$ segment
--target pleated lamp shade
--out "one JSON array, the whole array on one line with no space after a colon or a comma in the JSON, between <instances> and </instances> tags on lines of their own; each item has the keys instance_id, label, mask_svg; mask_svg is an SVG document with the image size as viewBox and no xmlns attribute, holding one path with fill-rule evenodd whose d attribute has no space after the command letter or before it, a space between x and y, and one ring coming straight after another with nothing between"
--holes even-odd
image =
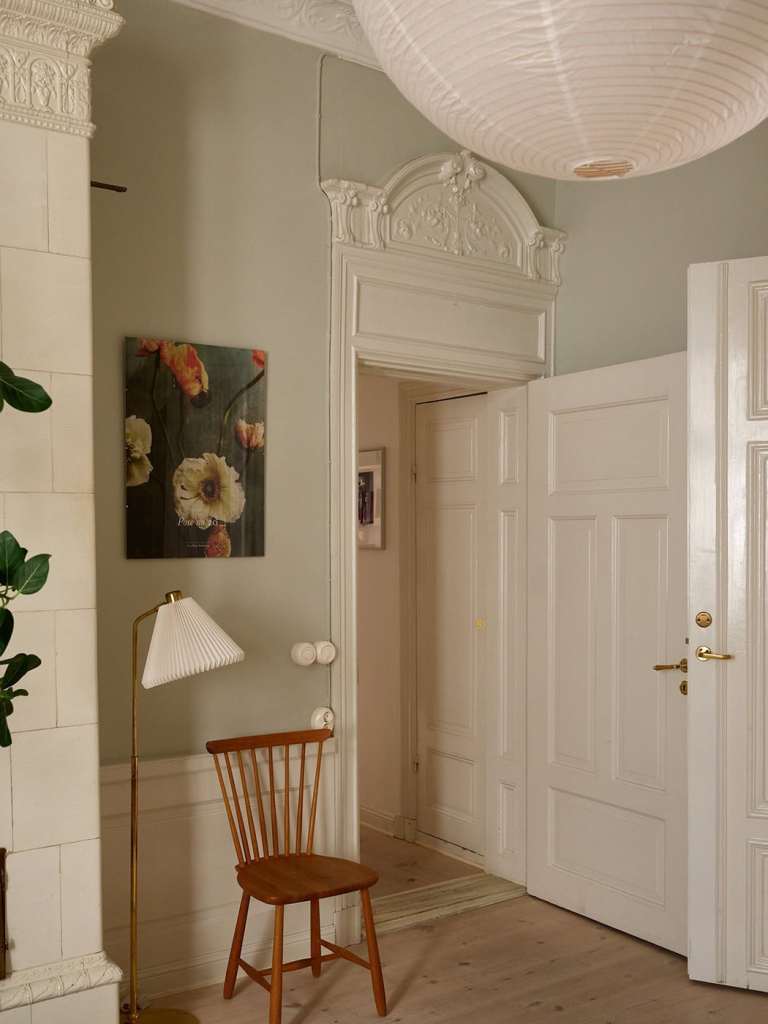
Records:
<instances>
[{"instance_id":1,"label":"pleated lamp shade","mask_svg":"<svg viewBox=\"0 0 768 1024\"><path fill-rule=\"evenodd\" d=\"M243 651L191 597L185 597L161 605L158 610L142 679L142 686L150 688L183 678L240 662L245 656Z\"/></svg>"}]
</instances>

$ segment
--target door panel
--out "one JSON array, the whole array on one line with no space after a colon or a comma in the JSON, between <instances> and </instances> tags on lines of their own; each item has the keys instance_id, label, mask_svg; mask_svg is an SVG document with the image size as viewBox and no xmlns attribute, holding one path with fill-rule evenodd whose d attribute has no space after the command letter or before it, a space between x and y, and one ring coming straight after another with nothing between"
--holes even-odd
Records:
<instances>
[{"instance_id":1,"label":"door panel","mask_svg":"<svg viewBox=\"0 0 768 1024\"><path fill-rule=\"evenodd\" d=\"M691 397L689 427L691 459L690 603L691 666L690 745L691 802L690 811L691 941L689 971L691 978L768 991L768 719L768 686L766 658L766 545L768 514L768 258L695 266L689 272L689 376ZM702 646L733 659L700 661L694 654ZM700 612L708 612L712 622L696 620Z\"/></svg>"},{"instance_id":2,"label":"door panel","mask_svg":"<svg viewBox=\"0 0 768 1024\"><path fill-rule=\"evenodd\" d=\"M484 536L485 492L486 412L484 395L416 406L416 507L418 778L417 830L480 855L484 852L485 792L483 694Z\"/></svg>"},{"instance_id":3,"label":"door panel","mask_svg":"<svg viewBox=\"0 0 768 1024\"><path fill-rule=\"evenodd\" d=\"M488 711L488 727L486 733L486 869L493 874L523 884L525 880L525 732L527 488L527 387L491 391L487 397L488 432L487 531L487 595L486 670Z\"/></svg>"},{"instance_id":4,"label":"door panel","mask_svg":"<svg viewBox=\"0 0 768 1024\"><path fill-rule=\"evenodd\" d=\"M538 381L529 386L528 887L532 894L679 952L686 952L686 807L685 698L680 691L682 671L654 672L654 664L678 662L685 653L685 503L684 354Z\"/></svg>"}]
</instances>

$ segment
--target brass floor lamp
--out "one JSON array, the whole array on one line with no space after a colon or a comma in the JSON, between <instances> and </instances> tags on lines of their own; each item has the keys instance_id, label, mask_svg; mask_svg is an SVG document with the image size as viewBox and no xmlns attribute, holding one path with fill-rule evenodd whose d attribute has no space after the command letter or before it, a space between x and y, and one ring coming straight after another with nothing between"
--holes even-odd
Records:
<instances>
[{"instance_id":1,"label":"brass floor lamp","mask_svg":"<svg viewBox=\"0 0 768 1024\"><path fill-rule=\"evenodd\" d=\"M244 652L207 614L192 598L184 597L180 591L171 591L165 595L165 601L140 615L133 621L132 680L131 822L130 893L130 988L128 1005L124 1009L124 1020L129 1024L196 1024L198 1018L185 1011L162 1008L139 1009L137 978L138 927L137 906L138 884L138 725L137 704L138 682L138 626L147 618L157 615L141 681L146 689L239 662L244 659Z\"/></svg>"}]
</instances>

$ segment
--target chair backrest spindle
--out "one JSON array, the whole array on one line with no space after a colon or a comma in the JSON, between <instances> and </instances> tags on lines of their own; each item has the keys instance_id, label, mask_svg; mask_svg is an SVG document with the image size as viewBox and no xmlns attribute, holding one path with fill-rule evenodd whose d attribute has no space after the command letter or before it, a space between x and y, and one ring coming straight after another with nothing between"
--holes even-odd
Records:
<instances>
[{"instance_id":1,"label":"chair backrest spindle","mask_svg":"<svg viewBox=\"0 0 768 1024\"><path fill-rule=\"evenodd\" d=\"M324 739L321 739L318 744L318 749L312 799L310 814L307 844L307 853L311 854L313 851L315 828L317 813L319 786L322 754Z\"/></svg>"},{"instance_id":2,"label":"chair backrest spindle","mask_svg":"<svg viewBox=\"0 0 768 1024\"><path fill-rule=\"evenodd\" d=\"M257 809L259 820L263 856L268 857L270 852L269 849L269 839L262 795L260 777L255 748L250 748L250 754L254 779L254 785L257 802Z\"/></svg>"},{"instance_id":3,"label":"chair backrest spindle","mask_svg":"<svg viewBox=\"0 0 768 1024\"><path fill-rule=\"evenodd\" d=\"M323 746L332 733L330 729L259 735L212 741L205 746L212 755L236 855L238 866L270 857L293 856L313 853L315 839ZM311 789L305 844L304 819L305 792L309 787L307 777L307 747L317 743L317 754ZM291 749L299 746L298 790L295 801L296 810L294 832L291 831L292 790L291 783ZM282 817L279 813L274 750L281 746L284 760L282 786ZM262 787L262 776L258 751L266 751L267 771L267 794ZM243 751L249 755L256 812L254 816L248 769ZM230 757L233 752L237 758L237 779ZM269 802L269 811L265 812L265 795ZM224 771L219 759L221 755L224 760ZM244 814L240 802L241 798L244 805ZM283 836L280 842L281 824Z\"/></svg>"},{"instance_id":4,"label":"chair backrest spindle","mask_svg":"<svg viewBox=\"0 0 768 1024\"><path fill-rule=\"evenodd\" d=\"M242 755L242 751L238 750L237 753L238 766L247 818L252 850L252 856L254 860L259 860L260 856L253 815L247 779Z\"/></svg>"},{"instance_id":5,"label":"chair backrest spindle","mask_svg":"<svg viewBox=\"0 0 768 1024\"><path fill-rule=\"evenodd\" d=\"M301 846L303 834L303 813L304 791L306 748L306 742L302 742L301 747L300 770L298 794L296 840L295 853L301 853Z\"/></svg>"},{"instance_id":6,"label":"chair backrest spindle","mask_svg":"<svg viewBox=\"0 0 768 1024\"><path fill-rule=\"evenodd\" d=\"M270 800L273 855L279 855L279 844L278 825L274 771L273 747L270 745L268 750L269 790Z\"/></svg>"}]
</instances>

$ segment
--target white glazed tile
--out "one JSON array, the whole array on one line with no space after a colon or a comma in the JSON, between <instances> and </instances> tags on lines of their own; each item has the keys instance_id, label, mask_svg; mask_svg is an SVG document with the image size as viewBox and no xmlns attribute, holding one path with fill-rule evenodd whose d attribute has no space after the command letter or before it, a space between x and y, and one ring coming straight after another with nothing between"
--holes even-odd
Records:
<instances>
[{"instance_id":1,"label":"white glazed tile","mask_svg":"<svg viewBox=\"0 0 768 1024\"><path fill-rule=\"evenodd\" d=\"M31 1024L31 1006L27 1005L0 1012L0 1024Z\"/></svg>"},{"instance_id":2,"label":"white glazed tile","mask_svg":"<svg viewBox=\"0 0 768 1024\"><path fill-rule=\"evenodd\" d=\"M60 492L92 492L94 488L93 446L94 442L92 378L88 376L65 374L53 374L50 392L53 398L52 415L53 490Z\"/></svg>"},{"instance_id":3,"label":"white glazed tile","mask_svg":"<svg viewBox=\"0 0 768 1024\"><path fill-rule=\"evenodd\" d=\"M58 725L64 726L96 723L98 718L96 645L96 613L93 608L56 612L56 678Z\"/></svg>"},{"instance_id":4,"label":"white glazed tile","mask_svg":"<svg viewBox=\"0 0 768 1024\"><path fill-rule=\"evenodd\" d=\"M37 1003L32 1006L32 1024L118 1024L118 994L117 985L113 984L96 988L55 999Z\"/></svg>"},{"instance_id":5,"label":"white glazed tile","mask_svg":"<svg viewBox=\"0 0 768 1024\"><path fill-rule=\"evenodd\" d=\"M99 952L102 948L100 842L97 838L87 841L61 846L62 955L65 959Z\"/></svg>"},{"instance_id":6,"label":"white glazed tile","mask_svg":"<svg viewBox=\"0 0 768 1024\"><path fill-rule=\"evenodd\" d=\"M51 410L34 414L19 412L6 403L2 410L2 428L0 432L0 491L50 491L52 487L51 434ZM22 374L50 391L51 379L50 374L31 371ZM0 282L0 297L2 294L2 282Z\"/></svg>"},{"instance_id":7,"label":"white glazed tile","mask_svg":"<svg viewBox=\"0 0 768 1024\"><path fill-rule=\"evenodd\" d=\"M18 685L29 691L29 696L17 698L13 715L8 721L13 736L25 730L53 728L56 724L55 624L55 612L14 612L14 632L9 645L3 657L10 657L20 652L35 654L41 658L42 664L24 677Z\"/></svg>"},{"instance_id":8,"label":"white glazed tile","mask_svg":"<svg viewBox=\"0 0 768 1024\"><path fill-rule=\"evenodd\" d=\"M92 494L5 494L5 525L31 554L51 553L50 574L44 587L36 594L19 598L14 606L19 610L54 610L76 608L90 608L95 606L95 565L94 502Z\"/></svg>"},{"instance_id":9,"label":"white glazed tile","mask_svg":"<svg viewBox=\"0 0 768 1024\"><path fill-rule=\"evenodd\" d=\"M46 131L2 122L0 126L0 245L39 250L45 250L48 246L46 179Z\"/></svg>"},{"instance_id":10,"label":"white glazed tile","mask_svg":"<svg viewBox=\"0 0 768 1024\"><path fill-rule=\"evenodd\" d=\"M53 371L92 374L92 324L91 315L90 262L82 258L14 249L1 249L0 254L0 281L2 285L1 327L3 360L17 371L26 370Z\"/></svg>"},{"instance_id":11,"label":"white glazed tile","mask_svg":"<svg viewBox=\"0 0 768 1024\"><path fill-rule=\"evenodd\" d=\"M11 945L9 955L10 966L13 971L61 960L60 888L59 851L58 847L10 853L7 862L7 922Z\"/></svg>"},{"instance_id":12,"label":"white glazed tile","mask_svg":"<svg viewBox=\"0 0 768 1024\"><path fill-rule=\"evenodd\" d=\"M90 253L89 143L87 139L64 133L47 133L48 163L49 247L51 252L87 257Z\"/></svg>"},{"instance_id":13,"label":"white glazed tile","mask_svg":"<svg viewBox=\"0 0 768 1024\"><path fill-rule=\"evenodd\" d=\"M11 751L11 763L13 794L14 849L22 850L95 838L99 835L98 754L97 726L88 725L22 733L15 736Z\"/></svg>"}]
</instances>

